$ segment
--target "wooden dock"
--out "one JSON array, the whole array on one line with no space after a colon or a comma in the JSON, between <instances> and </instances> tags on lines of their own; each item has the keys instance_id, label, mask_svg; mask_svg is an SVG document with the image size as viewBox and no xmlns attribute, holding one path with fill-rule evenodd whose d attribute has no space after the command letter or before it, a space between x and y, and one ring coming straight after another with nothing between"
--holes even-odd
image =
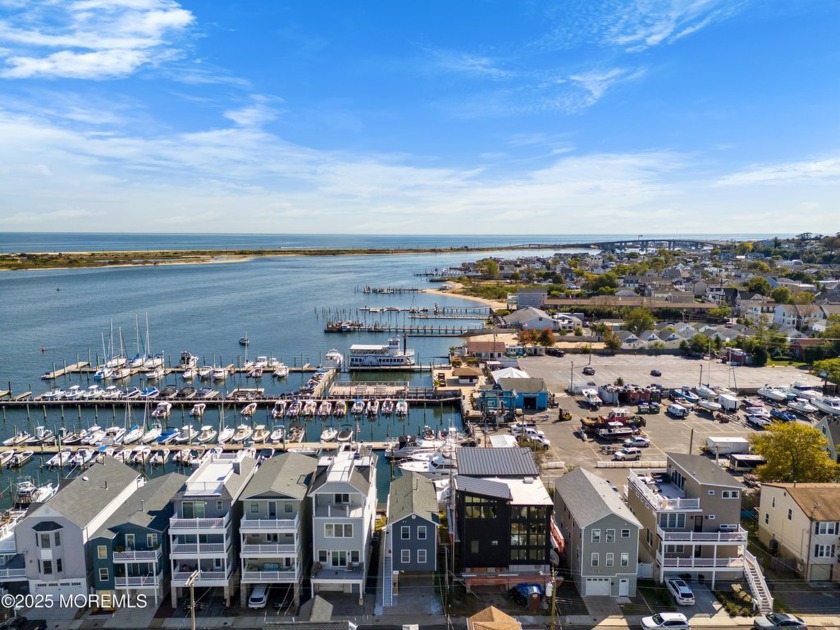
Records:
<instances>
[{"instance_id":1,"label":"wooden dock","mask_svg":"<svg viewBox=\"0 0 840 630\"><path fill-rule=\"evenodd\" d=\"M232 452L254 447L258 451L263 448L274 448L280 451L303 451L336 450L341 444L334 442L319 442L269 443L271 442L246 445L240 443L210 444L187 443L181 444L159 444L153 443L145 445L151 447L152 451L159 450L179 451L185 448L196 450L202 453L212 448L221 446L225 452ZM20 452L24 450L32 450L35 458L41 455L52 455L59 452L58 444L26 446L11 447L0 445L0 452ZM354 441L353 444L361 444L371 447L375 450L385 450L394 444L393 442L383 441ZM102 444L94 446L86 445L61 445L61 451L70 450L74 452L83 449L90 449L97 450ZM123 446L119 444L111 445L117 448L133 449L141 444L134 444Z\"/></svg>"},{"instance_id":2,"label":"wooden dock","mask_svg":"<svg viewBox=\"0 0 840 630\"><path fill-rule=\"evenodd\" d=\"M42 380L53 380L65 375L68 374L79 372L84 368L89 367L89 363L85 361L81 361L70 365L66 365L62 368L46 373L42 376Z\"/></svg>"},{"instance_id":3,"label":"wooden dock","mask_svg":"<svg viewBox=\"0 0 840 630\"><path fill-rule=\"evenodd\" d=\"M360 332L397 334L415 337L458 337L471 334L479 334L483 331L483 327L477 326L399 326L379 324L359 324L347 325L340 322L328 322L323 332L330 333L356 333Z\"/></svg>"}]
</instances>

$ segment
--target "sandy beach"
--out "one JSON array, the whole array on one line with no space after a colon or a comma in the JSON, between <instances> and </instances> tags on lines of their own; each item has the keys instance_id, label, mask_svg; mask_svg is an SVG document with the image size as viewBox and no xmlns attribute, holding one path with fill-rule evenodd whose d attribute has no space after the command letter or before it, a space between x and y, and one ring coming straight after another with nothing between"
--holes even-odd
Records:
<instances>
[{"instance_id":1,"label":"sandy beach","mask_svg":"<svg viewBox=\"0 0 840 630\"><path fill-rule=\"evenodd\" d=\"M424 289L424 293L443 295L452 297L456 297L471 301L488 306L494 310L504 310L507 308L507 304L503 302L495 300L491 300L484 298L459 294L454 292L454 291L462 288L464 286L459 283L451 281L446 283L454 289L451 291L446 291L438 289Z\"/></svg>"}]
</instances>

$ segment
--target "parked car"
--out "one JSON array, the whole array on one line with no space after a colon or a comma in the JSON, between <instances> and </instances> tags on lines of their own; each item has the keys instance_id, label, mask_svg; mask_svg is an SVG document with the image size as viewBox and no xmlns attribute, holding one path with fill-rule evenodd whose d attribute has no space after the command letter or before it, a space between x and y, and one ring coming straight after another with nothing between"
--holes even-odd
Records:
<instances>
[{"instance_id":1,"label":"parked car","mask_svg":"<svg viewBox=\"0 0 840 630\"><path fill-rule=\"evenodd\" d=\"M654 377L661 377L662 375L661 371L657 369L653 369L652 371L651 369L650 375Z\"/></svg>"},{"instance_id":2,"label":"parked car","mask_svg":"<svg viewBox=\"0 0 840 630\"><path fill-rule=\"evenodd\" d=\"M248 600L248 607L254 609L260 609L266 606L268 599L268 587L265 585L257 585L252 592Z\"/></svg>"},{"instance_id":3,"label":"parked car","mask_svg":"<svg viewBox=\"0 0 840 630\"><path fill-rule=\"evenodd\" d=\"M686 582L681 579L673 578L666 581L666 586L678 605L695 605L695 598L692 591Z\"/></svg>"},{"instance_id":4,"label":"parked car","mask_svg":"<svg viewBox=\"0 0 840 630\"><path fill-rule=\"evenodd\" d=\"M807 624L799 617L791 614L781 613L769 613L754 619L754 628L760 630L774 628L794 628L803 630L807 630Z\"/></svg>"},{"instance_id":5,"label":"parked car","mask_svg":"<svg viewBox=\"0 0 840 630\"><path fill-rule=\"evenodd\" d=\"M566 352L562 350L557 348L547 348L546 350L546 354L550 356L560 357L564 357Z\"/></svg>"},{"instance_id":6,"label":"parked car","mask_svg":"<svg viewBox=\"0 0 840 630\"><path fill-rule=\"evenodd\" d=\"M596 373L594 368L590 366L586 366L588 367L584 367L582 371L584 375L593 375Z\"/></svg>"},{"instance_id":7,"label":"parked car","mask_svg":"<svg viewBox=\"0 0 840 630\"><path fill-rule=\"evenodd\" d=\"M667 413L673 417L682 419L686 417L689 413L689 409L679 404L674 403L669 405L667 409Z\"/></svg>"},{"instance_id":8,"label":"parked car","mask_svg":"<svg viewBox=\"0 0 840 630\"><path fill-rule=\"evenodd\" d=\"M635 436L624 440L623 445L625 447L632 447L645 448L649 447L651 442L650 439L640 436Z\"/></svg>"},{"instance_id":9,"label":"parked car","mask_svg":"<svg viewBox=\"0 0 840 630\"><path fill-rule=\"evenodd\" d=\"M644 630L662 628L667 628L673 630L690 630L690 626L688 620L684 614L680 613L664 612L657 613L649 617L644 617L641 621L641 628Z\"/></svg>"},{"instance_id":10,"label":"parked car","mask_svg":"<svg viewBox=\"0 0 840 630\"><path fill-rule=\"evenodd\" d=\"M639 460L641 456L641 450L636 447L626 447L614 453L613 458L614 460L618 461Z\"/></svg>"}]
</instances>

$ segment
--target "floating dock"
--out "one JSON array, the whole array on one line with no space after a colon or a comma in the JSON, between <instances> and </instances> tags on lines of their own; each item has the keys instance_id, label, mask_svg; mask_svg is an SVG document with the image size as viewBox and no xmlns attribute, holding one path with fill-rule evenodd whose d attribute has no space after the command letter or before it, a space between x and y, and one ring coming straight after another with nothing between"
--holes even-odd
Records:
<instances>
[{"instance_id":1,"label":"floating dock","mask_svg":"<svg viewBox=\"0 0 840 630\"><path fill-rule=\"evenodd\" d=\"M65 375L68 374L80 372L84 368L91 366L87 361L82 361L69 365L65 365L63 368L54 370L46 373L41 377L44 380L53 380Z\"/></svg>"}]
</instances>

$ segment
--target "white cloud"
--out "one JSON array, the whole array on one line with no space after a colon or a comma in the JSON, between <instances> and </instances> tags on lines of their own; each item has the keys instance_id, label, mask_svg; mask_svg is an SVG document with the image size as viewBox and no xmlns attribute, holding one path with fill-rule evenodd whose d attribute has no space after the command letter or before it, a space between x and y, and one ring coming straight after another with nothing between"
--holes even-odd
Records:
<instances>
[{"instance_id":1,"label":"white cloud","mask_svg":"<svg viewBox=\"0 0 840 630\"><path fill-rule=\"evenodd\" d=\"M252 95L253 103L238 109L225 111L223 115L241 127L258 127L277 118L278 113L276 109L270 107L269 103L273 101L282 102L282 99L271 99L258 95Z\"/></svg>"},{"instance_id":2,"label":"white cloud","mask_svg":"<svg viewBox=\"0 0 840 630\"><path fill-rule=\"evenodd\" d=\"M21 6L0 23L0 41L6 45L2 53L7 67L0 69L0 77L15 79L39 77L48 78L105 79L130 75L140 68L176 58L181 54L175 43L194 21L193 15L171 0L84 0L57 2L46 0L36 0Z\"/></svg>"},{"instance_id":3,"label":"white cloud","mask_svg":"<svg viewBox=\"0 0 840 630\"><path fill-rule=\"evenodd\" d=\"M818 160L793 162L753 168L728 175L718 180L718 185L727 186L747 185L765 183L784 183L825 180L840 180L840 158L827 158Z\"/></svg>"},{"instance_id":4,"label":"white cloud","mask_svg":"<svg viewBox=\"0 0 840 630\"><path fill-rule=\"evenodd\" d=\"M481 78L487 78L495 80L511 79L517 76L516 72L500 67L500 61L489 57L476 55L464 52L437 50L429 50L435 59L438 66L445 71L458 73Z\"/></svg>"}]
</instances>

